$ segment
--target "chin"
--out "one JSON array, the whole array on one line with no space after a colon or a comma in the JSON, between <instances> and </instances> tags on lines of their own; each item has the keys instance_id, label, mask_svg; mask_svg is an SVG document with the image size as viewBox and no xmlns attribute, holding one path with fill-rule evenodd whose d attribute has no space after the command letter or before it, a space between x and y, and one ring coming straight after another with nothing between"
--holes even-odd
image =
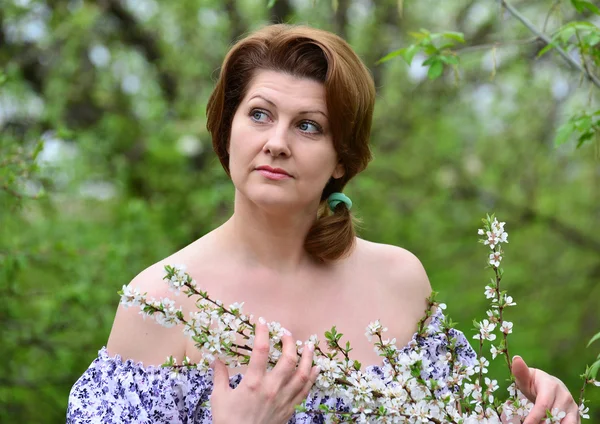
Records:
<instances>
[{"instance_id":1,"label":"chin","mask_svg":"<svg viewBox=\"0 0 600 424\"><path fill-rule=\"evenodd\" d=\"M280 187L260 187L251 189L245 192L240 191L240 195L246 198L249 202L270 213L289 213L290 210L298 210L298 209L306 206L300 202L298 198L289 191L291 190Z\"/></svg>"}]
</instances>

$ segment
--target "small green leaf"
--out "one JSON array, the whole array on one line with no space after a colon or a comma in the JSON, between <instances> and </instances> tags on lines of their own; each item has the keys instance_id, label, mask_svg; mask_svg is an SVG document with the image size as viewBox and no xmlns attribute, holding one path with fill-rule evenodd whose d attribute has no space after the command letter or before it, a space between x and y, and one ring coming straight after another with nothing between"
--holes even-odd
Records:
<instances>
[{"instance_id":1,"label":"small green leaf","mask_svg":"<svg viewBox=\"0 0 600 424\"><path fill-rule=\"evenodd\" d=\"M456 32L451 31L447 32L444 32L443 35L446 38L454 40L461 43L465 43L464 34L460 32Z\"/></svg>"},{"instance_id":2,"label":"small green leaf","mask_svg":"<svg viewBox=\"0 0 600 424\"><path fill-rule=\"evenodd\" d=\"M437 59L437 57L433 56L430 57L423 61L422 66L428 66L434 63Z\"/></svg>"},{"instance_id":3,"label":"small green leaf","mask_svg":"<svg viewBox=\"0 0 600 424\"><path fill-rule=\"evenodd\" d=\"M406 62L407 62L410 66L415 55L420 49L421 48L417 45L411 45L402 52L402 56Z\"/></svg>"},{"instance_id":4,"label":"small green leaf","mask_svg":"<svg viewBox=\"0 0 600 424\"><path fill-rule=\"evenodd\" d=\"M600 33L590 33L585 36L582 39L584 43L590 46L594 46L599 43L600 43Z\"/></svg>"},{"instance_id":5,"label":"small green leaf","mask_svg":"<svg viewBox=\"0 0 600 424\"><path fill-rule=\"evenodd\" d=\"M439 61L436 61L429 67L428 74L429 79L435 79L441 76L442 75L444 66L442 61L438 60Z\"/></svg>"},{"instance_id":6,"label":"small green leaf","mask_svg":"<svg viewBox=\"0 0 600 424\"><path fill-rule=\"evenodd\" d=\"M439 57L441 61L447 64L453 65L457 65L459 64L459 60L457 56L451 55L443 55Z\"/></svg>"},{"instance_id":7,"label":"small green leaf","mask_svg":"<svg viewBox=\"0 0 600 424\"><path fill-rule=\"evenodd\" d=\"M387 54L387 55L377 61L376 64L378 65L387 61L388 61L393 58L403 54L404 50L407 50L404 48L402 49L396 50Z\"/></svg>"},{"instance_id":8,"label":"small green leaf","mask_svg":"<svg viewBox=\"0 0 600 424\"><path fill-rule=\"evenodd\" d=\"M39 141L35 147L34 152L33 150L32 156L33 160L36 160L39 154L43 149L44 145L44 143L43 141Z\"/></svg>"},{"instance_id":9,"label":"small green leaf","mask_svg":"<svg viewBox=\"0 0 600 424\"><path fill-rule=\"evenodd\" d=\"M600 340L600 332L599 332L592 337L587 345L588 348L592 343L593 343L598 340Z\"/></svg>"},{"instance_id":10,"label":"small green leaf","mask_svg":"<svg viewBox=\"0 0 600 424\"><path fill-rule=\"evenodd\" d=\"M600 10L597 6L590 2L583 0L571 0L571 3L574 7L579 13L584 13L585 9L586 9L593 13L600 15Z\"/></svg>"},{"instance_id":11,"label":"small green leaf","mask_svg":"<svg viewBox=\"0 0 600 424\"><path fill-rule=\"evenodd\" d=\"M569 140L573 133L575 129L575 125L571 122L567 122L558 129L554 142L555 146L559 146L563 144Z\"/></svg>"},{"instance_id":12,"label":"small green leaf","mask_svg":"<svg viewBox=\"0 0 600 424\"><path fill-rule=\"evenodd\" d=\"M588 378L596 380L597 375L600 368L600 360L595 362L591 365L591 366L587 375L588 375Z\"/></svg>"},{"instance_id":13,"label":"small green leaf","mask_svg":"<svg viewBox=\"0 0 600 424\"><path fill-rule=\"evenodd\" d=\"M553 43L548 43L542 50L541 49L537 55L537 57L541 57L542 56L546 53L557 46Z\"/></svg>"}]
</instances>

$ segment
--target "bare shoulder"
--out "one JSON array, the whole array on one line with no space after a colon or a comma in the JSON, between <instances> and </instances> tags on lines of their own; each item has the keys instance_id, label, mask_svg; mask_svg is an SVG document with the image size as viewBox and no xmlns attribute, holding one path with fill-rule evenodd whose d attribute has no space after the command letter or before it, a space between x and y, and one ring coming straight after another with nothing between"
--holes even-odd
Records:
<instances>
[{"instance_id":1,"label":"bare shoulder","mask_svg":"<svg viewBox=\"0 0 600 424\"><path fill-rule=\"evenodd\" d=\"M412 300L425 303L425 299L429 297L432 291L427 274L420 260L411 252L406 249L392 245L376 243L361 239L357 239L357 246L356 253L359 257L358 261L364 266L368 267L368 271L386 286L390 294L412 299Z\"/></svg>"},{"instance_id":2,"label":"bare shoulder","mask_svg":"<svg viewBox=\"0 0 600 424\"><path fill-rule=\"evenodd\" d=\"M142 362L146 365L158 365L164 363L166 357L172 355L179 360L183 359L185 351L185 339L181 326L177 326L169 328L164 327L152 319L141 315L139 307L126 307L119 303L107 345L107 350L110 355L118 354L123 358ZM176 306L184 306L184 312L187 308L187 296L183 295L175 296L163 279L164 273L164 265L171 262L172 257L156 263L142 271L129 283L129 287L137 289L142 293L146 293L148 298L168 298L176 301Z\"/></svg>"}]
</instances>

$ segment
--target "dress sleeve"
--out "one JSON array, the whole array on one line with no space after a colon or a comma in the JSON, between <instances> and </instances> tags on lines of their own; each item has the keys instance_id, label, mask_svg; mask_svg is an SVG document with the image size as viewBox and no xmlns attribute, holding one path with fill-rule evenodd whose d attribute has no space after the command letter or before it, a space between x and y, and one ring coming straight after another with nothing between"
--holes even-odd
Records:
<instances>
[{"instance_id":1,"label":"dress sleeve","mask_svg":"<svg viewBox=\"0 0 600 424\"><path fill-rule=\"evenodd\" d=\"M450 349L450 345L452 339L456 339L454 363L466 366L474 366L478 361L477 354L468 341L463 332L453 328L448 331L448 337L444 332L440 331L442 322L444 317L440 309L438 309L427 329L428 335L422 338L416 338L413 342L418 344L425 352L425 358L430 361L430 365L422 371L422 377L427 380L436 379L442 388L436 391L436 395L440 396L446 393L450 389L445 385L449 380L451 372L450 364L447 360L446 356Z\"/></svg>"},{"instance_id":2,"label":"dress sleeve","mask_svg":"<svg viewBox=\"0 0 600 424\"><path fill-rule=\"evenodd\" d=\"M101 348L98 356L73 386L69 396L67 412L67 424L101 423L105 424L156 423L196 424L206 422L198 414L197 407L207 400L212 390L212 377L197 370L184 370L176 374L172 369L160 367L144 366L131 360L123 361L119 356L109 357L105 348Z\"/></svg>"}]
</instances>

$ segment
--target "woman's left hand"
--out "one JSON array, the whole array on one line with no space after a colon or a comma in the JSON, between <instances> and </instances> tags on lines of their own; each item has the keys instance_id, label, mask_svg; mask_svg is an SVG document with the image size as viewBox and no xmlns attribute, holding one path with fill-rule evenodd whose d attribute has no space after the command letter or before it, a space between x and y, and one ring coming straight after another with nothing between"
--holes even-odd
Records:
<instances>
[{"instance_id":1,"label":"woman's left hand","mask_svg":"<svg viewBox=\"0 0 600 424\"><path fill-rule=\"evenodd\" d=\"M548 374L541 370L533 368L529 368L520 356L514 356L512 364L512 372L515 377L517 387L530 401L534 403L534 407L523 422L523 424L538 424L545 421L547 409L551 411L555 408L566 413L565 417L561 420L561 424L581 424L579 409L568 389L562 381L555 377Z\"/></svg>"}]
</instances>

